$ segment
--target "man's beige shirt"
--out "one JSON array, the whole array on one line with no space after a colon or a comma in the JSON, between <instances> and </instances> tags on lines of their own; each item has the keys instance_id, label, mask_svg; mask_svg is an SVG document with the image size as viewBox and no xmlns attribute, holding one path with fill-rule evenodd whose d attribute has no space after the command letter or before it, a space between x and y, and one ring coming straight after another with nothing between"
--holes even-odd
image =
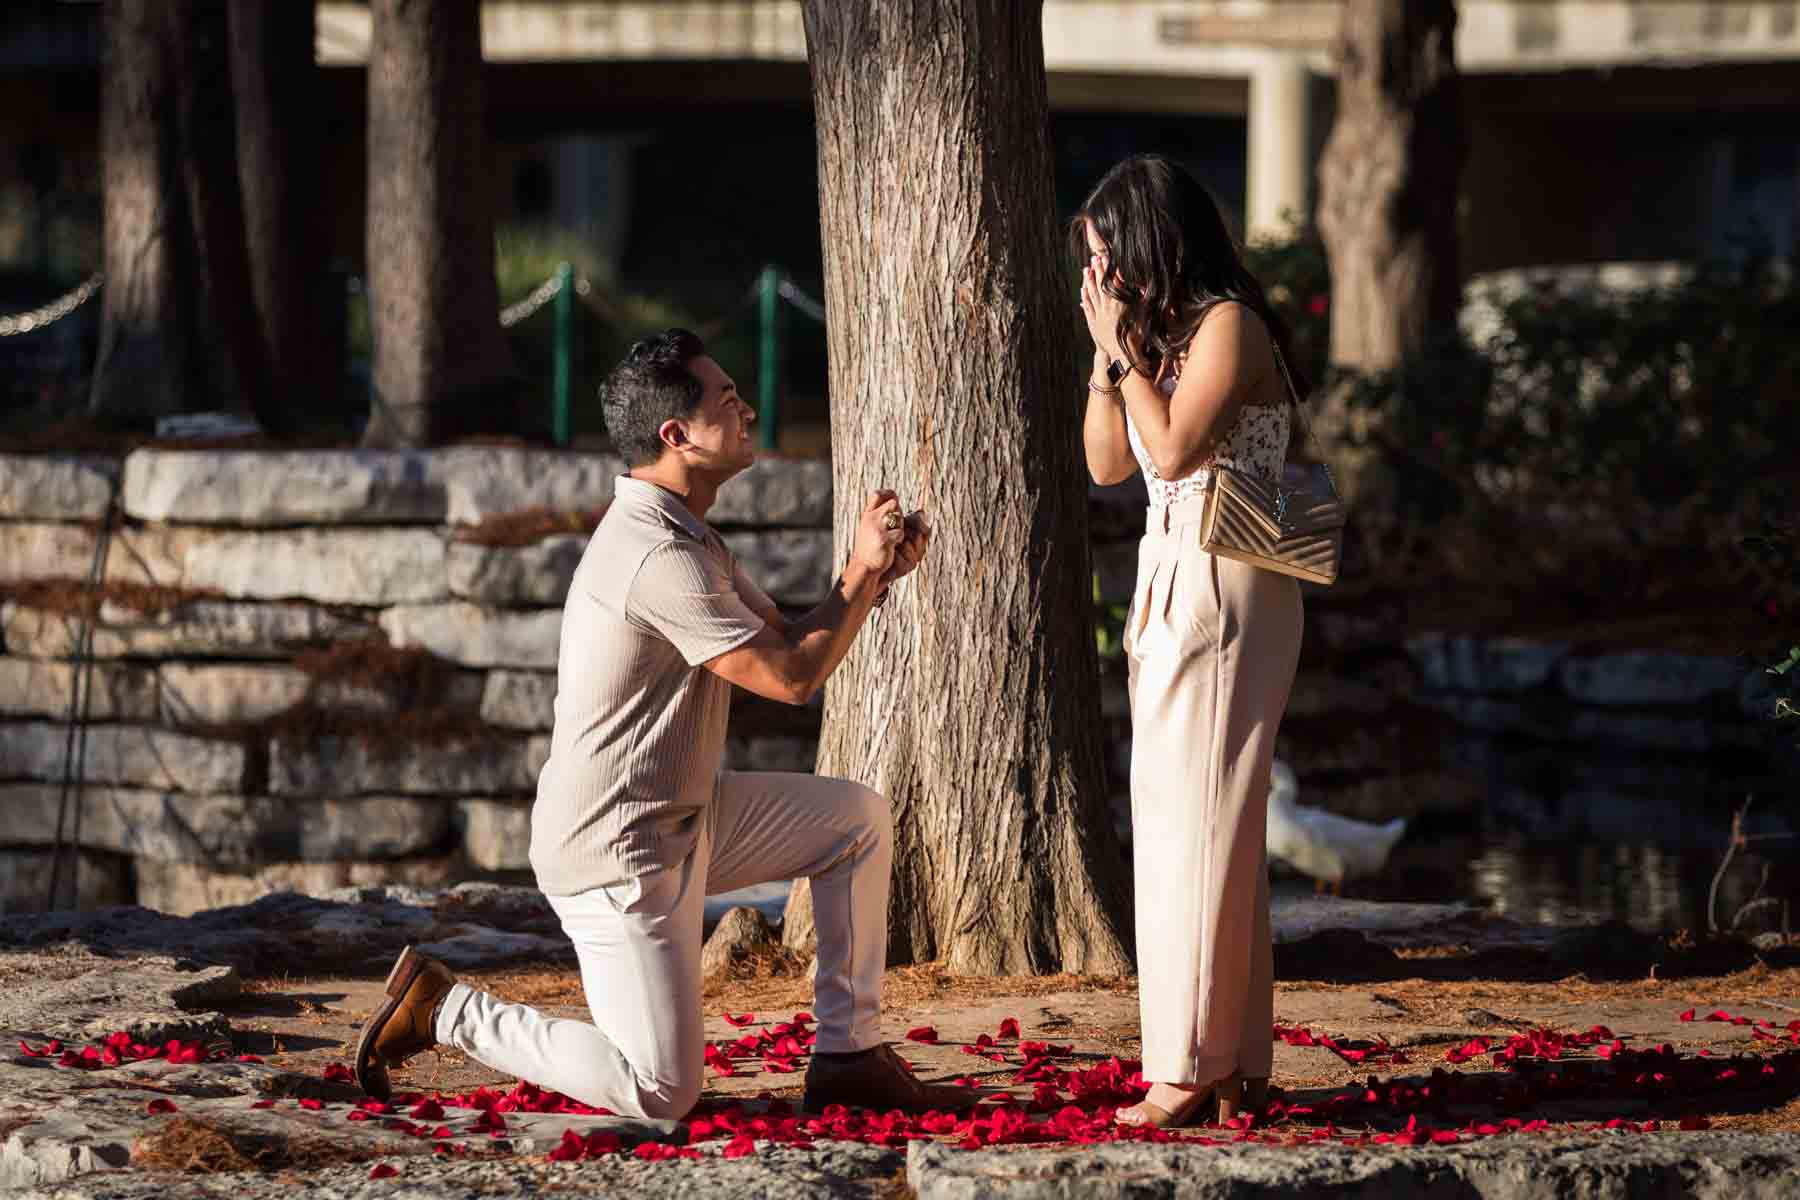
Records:
<instances>
[{"instance_id":1,"label":"man's beige shirt","mask_svg":"<svg viewBox=\"0 0 1800 1200\"><path fill-rule=\"evenodd\" d=\"M731 685L701 665L753 638L766 624L756 610L774 606L748 578L717 534L667 490L626 476L619 479L614 499L587 546L571 584L561 628L551 753L540 775L531 822L530 858L541 889L551 895L568 895L627 881L682 861L694 845L702 816L713 800L726 734Z\"/></svg>"}]
</instances>

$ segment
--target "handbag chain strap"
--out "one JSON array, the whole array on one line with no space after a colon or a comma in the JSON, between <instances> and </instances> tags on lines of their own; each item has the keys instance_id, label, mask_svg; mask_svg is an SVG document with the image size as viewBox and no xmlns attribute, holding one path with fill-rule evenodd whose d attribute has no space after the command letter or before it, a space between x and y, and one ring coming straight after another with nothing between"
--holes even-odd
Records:
<instances>
[{"instance_id":1,"label":"handbag chain strap","mask_svg":"<svg viewBox=\"0 0 1800 1200\"><path fill-rule=\"evenodd\" d=\"M1330 464L1308 418L1277 340L1272 335L1271 344L1275 360L1283 376L1292 406L1314 450L1318 454L1319 462L1334 498L1341 498Z\"/></svg>"}]
</instances>

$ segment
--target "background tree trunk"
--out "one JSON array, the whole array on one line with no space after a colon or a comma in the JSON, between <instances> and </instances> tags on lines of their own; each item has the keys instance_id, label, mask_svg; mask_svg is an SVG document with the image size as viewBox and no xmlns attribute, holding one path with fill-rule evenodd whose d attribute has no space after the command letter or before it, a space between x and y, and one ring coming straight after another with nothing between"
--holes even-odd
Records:
<instances>
[{"instance_id":1,"label":"background tree trunk","mask_svg":"<svg viewBox=\"0 0 1800 1200\"><path fill-rule=\"evenodd\" d=\"M510 357L498 321L498 296L494 268L494 231L484 158L483 82L478 0L371 0L372 34L369 60L367 266L373 348L373 407L363 443L374 446L420 445L480 427L487 406L511 384Z\"/></svg>"},{"instance_id":2,"label":"background tree trunk","mask_svg":"<svg viewBox=\"0 0 1800 1200\"><path fill-rule=\"evenodd\" d=\"M229 0L231 82L235 104L237 157L250 279L271 383L256 409L266 429L292 428L338 393L340 360L332 325L341 319L342 295L333 295L334 275L327 269L321 193L321 126L318 70L314 56L315 6L312 2L270 4L267 0Z\"/></svg>"},{"instance_id":3,"label":"background tree trunk","mask_svg":"<svg viewBox=\"0 0 1800 1200\"><path fill-rule=\"evenodd\" d=\"M223 0L109 0L104 10L101 133L104 273L101 333L90 404L93 411L135 422L189 410L248 410L267 384L243 241Z\"/></svg>"},{"instance_id":4,"label":"background tree trunk","mask_svg":"<svg viewBox=\"0 0 1800 1200\"><path fill-rule=\"evenodd\" d=\"M1318 225L1327 248L1332 282L1331 360L1334 365L1369 371L1392 369L1440 339L1455 336L1461 289L1456 230L1458 181L1465 153L1454 58L1455 0L1345 0L1338 44L1337 117L1319 165Z\"/></svg>"},{"instance_id":5,"label":"background tree trunk","mask_svg":"<svg viewBox=\"0 0 1800 1200\"><path fill-rule=\"evenodd\" d=\"M829 343L837 556L842 562L868 493L884 484L930 512L936 533L931 559L876 616L828 687L819 771L864 781L890 797L898 833L889 941L892 962L939 959L965 973L1127 972L1131 967L1129 906L1123 859L1104 805L1084 475L1076 452L1083 391L1075 370L1074 286L1057 270L1040 5L1036 0L807 0L804 11L817 119ZM789 943L810 942L810 911L803 893L790 906Z\"/></svg>"}]
</instances>

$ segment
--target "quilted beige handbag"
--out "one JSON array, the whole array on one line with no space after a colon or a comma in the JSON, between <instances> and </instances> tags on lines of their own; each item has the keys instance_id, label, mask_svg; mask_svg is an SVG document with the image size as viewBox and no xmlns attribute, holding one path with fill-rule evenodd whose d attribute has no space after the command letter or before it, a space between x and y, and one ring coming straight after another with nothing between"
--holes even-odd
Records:
<instances>
[{"instance_id":1,"label":"quilted beige handbag","mask_svg":"<svg viewBox=\"0 0 1800 1200\"><path fill-rule=\"evenodd\" d=\"M1295 488L1227 467L1216 467L1199 526L1202 550L1325 586L1334 582L1338 574L1346 512L1328 466L1321 464L1305 466L1303 481ZM1299 399L1278 345L1273 350L1298 419L1302 417Z\"/></svg>"}]
</instances>

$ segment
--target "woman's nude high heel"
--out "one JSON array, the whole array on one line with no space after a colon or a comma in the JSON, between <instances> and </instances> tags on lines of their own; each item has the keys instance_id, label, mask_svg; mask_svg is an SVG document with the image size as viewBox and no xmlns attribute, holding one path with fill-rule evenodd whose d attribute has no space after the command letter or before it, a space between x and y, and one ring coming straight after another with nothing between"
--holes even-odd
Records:
<instances>
[{"instance_id":1,"label":"woman's nude high heel","mask_svg":"<svg viewBox=\"0 0 1800 1200\"><path fill-rule=\"evenodd\" d=\"M1235 1073L1213 1083L1188 1106L1185 1112L1178 1115L1146 1100L1119 1112L1115 1123L1127 1126L1148 1126L1161 1129L1184 1127L1202 1122L1210 1106L1216 1106L1216 1119L1221 1124L1236 1117L1243 1106L1243 1080ZM1136 1113L1137 1117L1125 1120L1126 1113Z\"/></svg>"}]
</instances>

